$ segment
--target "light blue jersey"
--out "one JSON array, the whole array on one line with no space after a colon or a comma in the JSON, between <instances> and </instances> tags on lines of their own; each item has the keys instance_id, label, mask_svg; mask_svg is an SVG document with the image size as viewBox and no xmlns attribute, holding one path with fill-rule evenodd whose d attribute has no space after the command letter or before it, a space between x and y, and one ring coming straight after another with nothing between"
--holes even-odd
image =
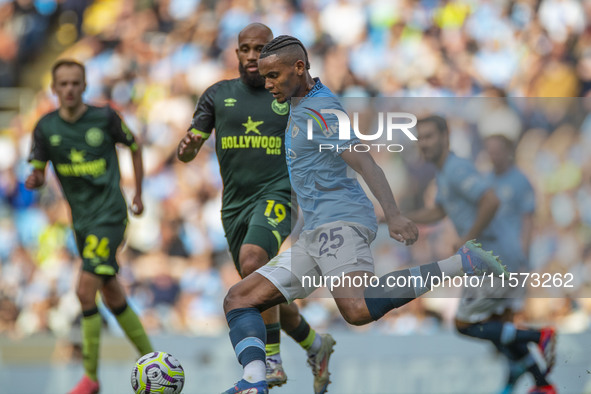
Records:
<instances>
[{"instance_id":1,"label":"light blue jersey","mask_svg":"<svg viewBox=\"0 0 591 394\"><path fill-rule=\"evenodd\" d=\"M453 152L449 152L448 156L441 170L437 171L436 178L437 190L436 203L442 207L453 223L459 236L462 237L466 235L476 220L479 202L483 194L492 186L491 182L485 179L476 169L473 163L466 159L457 157ZM492 230L490 225L482 232L479 242L488 242L496 240L497 236Z\"/></svg>"},{"instance_id":2,"label":"light blue jersey","mask_svg":"<svg viewBox=\"0 0 591 394\"><path fill-rule=\"evenodd\" d=\"M289 121L286 130L285 144L288 168L292 187L297 196L298 203L303 213L304 230L316 229L320 225L340 220L362 224L373 231L377 231L377 222L373 205L355 177L348 176L348 166L339 154L360 141L355 138L348 140L339 140L337 116L330 114L321 114L322 109L335 109L345 112L337 97L316 78L316 83L310 92L296 104L292 104ZM308 139L308 120L312 120L312 135Z\"/></svg>"},{"instance_id":3,"label":"light blue jersey","mask_svg":"<svg viewBox=\"0 0 591 394\"><path fill-rule=\"evenodd\" d=\"M524 174L517 167L513 167L504 173L499 175L492 173L488 174L488 179L492 184L499 199L501 204L495 216L495 223L502 228L503 242L498 246L502 249L498 252L506 256L513 256L512 260L520 263L519 265L511 268L521 271L525 271L529 270L526 255L523 249L522 239L523 217L534 212L535 208L535 198L534 191L530 183Z\"/></svg>"},{"instance_id":4,"label":"light blue jersey","mask_svg":"<svg viewBox=\"0 0 591 394\"><path fill-rule=\"evenodd\" d=\"M437 190L436 203L441 206L453 223L459 236L462 237L466 235L476 220L480 199L487 190L492 188L498 196L501 204L495 216L477 239L486 250L491 250L499 256L510 272L517 272L526 270L525 254L521 248L521 225L517 223L518 218L512 218L508 219L508 215L514 215L516 210L513 206L520 197L523 187L518 185L517 177L497 183L499 188L495 188L496 183L491 176L482 176L471 161L458 157L450 151L442 169L437 172L436 177Z\"/></svg>"}]
</instances>

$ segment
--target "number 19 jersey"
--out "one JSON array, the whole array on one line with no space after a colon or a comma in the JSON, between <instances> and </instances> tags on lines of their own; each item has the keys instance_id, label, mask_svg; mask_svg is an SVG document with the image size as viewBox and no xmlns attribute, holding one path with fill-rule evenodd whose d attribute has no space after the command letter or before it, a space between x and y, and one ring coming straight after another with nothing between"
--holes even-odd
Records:
<instances>
[{"instance_id":1,"label":"number 19 jersey","mask_svg":"<svg viewBox=\"0 0 591 394\"><path fill-rule=\"evenodd\" d=\"M216 139L215 146L224 187L222 201L222 214L234 213L255 202L264 194L271 192L284 192L289 198L291 191L285 158L284 133L289 111L289 103L279 104L265 88L254 88L246 85L239 79L219 81L207 89L200 98L191 125L191 131L202 135L205 139L209 137L215 127Z\"/></svg>"}]
</instances>

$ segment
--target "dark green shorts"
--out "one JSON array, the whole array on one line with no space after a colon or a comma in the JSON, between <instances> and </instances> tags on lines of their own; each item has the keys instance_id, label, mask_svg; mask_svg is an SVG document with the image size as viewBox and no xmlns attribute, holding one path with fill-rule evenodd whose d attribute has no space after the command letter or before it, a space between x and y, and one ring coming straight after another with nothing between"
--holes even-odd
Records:
<instances>
[{"instance_id":1,"label":"dark green shorts","mask_svg":"<svg viewBox=\"0 0 591 394\"><path fill-rule=\"evenodd\" d=\"M113 225L100 225L90 230L83 230L75 231L77 246L83 262L82 269L87 272L93 273L100 276L114 276L120 270L116 258L116 253L123 240L126 227L126 224L115 224Z\"/></svg>"},{"instance_id":2,"label":"dark green shorts","mask_svg":"<svg viewBox=\"0 0 591 394\"><path fill-rule=\"evenodd\" d=\"M282 243L289 235L291 231L292 213L291 196L283 194L270 194L263 197L257 202L246 207L234 215L222 214L222 220L230 251L237 270L240 272L239 254L242 244L253 244L261 247L267 252L269 259L276 256Z\"/></svg>"}]
</instances>

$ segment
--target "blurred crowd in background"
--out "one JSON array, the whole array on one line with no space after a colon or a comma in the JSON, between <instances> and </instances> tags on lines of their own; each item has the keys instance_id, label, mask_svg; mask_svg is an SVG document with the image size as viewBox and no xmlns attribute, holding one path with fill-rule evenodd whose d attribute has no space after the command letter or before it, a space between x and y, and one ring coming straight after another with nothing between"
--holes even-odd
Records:
<instances>
[{"instance_id":1,"label":"blurred crowd in background","mask_svg":"<svg viewBox=\"0 0 591 394\"><path fill-rule=\"evenodd\" d=\"M51 63L58 57L74 57L87 66L87 103L114 106L143 144L146 175L143 194L146 211L141 218L131 218L126 243L120 253L121 276L130 296L130 303L140 314L149 332L215 335L227 329L221 303L228 288L239 279L229 255L220 219L221 181L211 139L195 160L185 165L176 159L175 148L189 126L197 98L213 82L239 76L235 51L238 31L254 20L267 24L276 35L289 34L298 37L310 51L311 72L342 97L464 97L477 96L584 97L591 91L591 0L567 0L146 0L126 1L104 0L0 0L0 88L0 109L17 108L12 116L0 118L0 334L19 336L48 332L65 338L78 322L80 311L73 287L80 269L67 208L54 176L40 192L25 191L23 183L30 170L27 160L34 125L42 115L57 105L49 87ZM591 283L591 156L591 119L585 118L591 103L584 99L537 101L541 109L527 110L526 100L497 99L487 115L504 120L501 131L517 143L516 160L535 188L537 201L536 222L531 250L532 269L574 274L580 282ZM381 229L374 247L377 269L383 272L448 256L455 232L446 220L437 226L421 228L422 236L416 247L400 247ZM403 153L378 155L402 208L412 210L431 198L434 169L421 161L416 147L409 145ZM414 302L362 330L404 334L449 330L457 300L438 295ZM529 325L555 323L564 331L588 330L591 305L580 286L569 294L547 292L541 295L554 298L530 298L520 318ZM452 148L458 155L473 158L483 172L491 169L481 143L490 130L476 120L454 122L451 136ZM314 297L301 303L303 313L313 326L323 330L345 325L331 298ZM124 191L133 187L131 160L127 149L119 151Z\"/></svg>"}]
</instances>

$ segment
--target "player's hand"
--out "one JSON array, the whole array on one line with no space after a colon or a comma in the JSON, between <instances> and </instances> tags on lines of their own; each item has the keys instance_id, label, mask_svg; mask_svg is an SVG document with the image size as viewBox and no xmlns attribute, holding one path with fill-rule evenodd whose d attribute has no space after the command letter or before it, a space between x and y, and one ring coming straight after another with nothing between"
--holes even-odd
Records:
<instances>
[{"instance_id":1,"label":"player's hand","mask_svg":"<svg viewBox=\"0 0 591 394\"><path fill-rule=\"evenodd\" d=\"M33 170L31 174L27 177L24 184L26 188L31 190L34 189L38 188L44 184L45 180L44 171L40 170Z\"/></svg>"},{"instance_id":2,"label":"player's hand","mask_svg":"<svg viewBox=\"0 0 591 394\"><path fill-rule=\"evenodd\" d=\"M141 197L138 195L136 195L133 200L130 210L134 216L138 216L142 214L144 210L144 206Z\"/></svg>"},{"instance_id":3,"label":"player's hand","mask_svg":"<svg viewBox=\"0 0 591 394\"><path fill-rule=\"evenodd\" d=\"M178 148L178 157L182 157L188 154L193 154L198 147L200 147L203 141L203 137L199 134L196 134L191 131L188 131L185 136L181 141Z\"/></svg>"},{"instance_id":4,"label":"player's hand","mask_svg":"<svg viewBox=\"0 0 591 394\"><path fill-rule=\"evenodd\" d=\"M388 219L388 225L390 237L406 245L411 245L417 241L419 234L416 224L409 219L400 214L399 214Z\"/></svg>"}]
</instances>

